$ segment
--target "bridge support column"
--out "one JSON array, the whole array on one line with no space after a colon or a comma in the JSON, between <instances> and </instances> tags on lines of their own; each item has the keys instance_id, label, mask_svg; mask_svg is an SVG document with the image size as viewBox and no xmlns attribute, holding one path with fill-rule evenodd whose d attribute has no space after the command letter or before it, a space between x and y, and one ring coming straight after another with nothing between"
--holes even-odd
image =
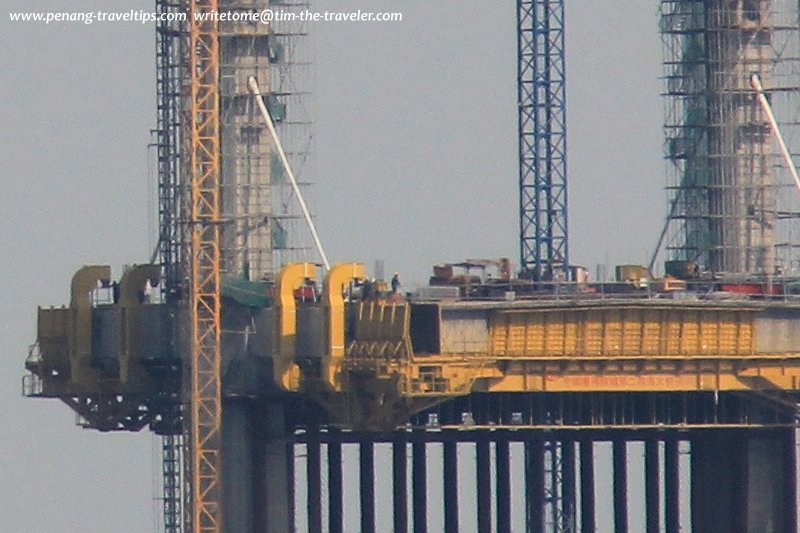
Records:
<instances>
[{"instance_id":1,"label":"bridge support column","mask_svg":"<svg viewBox=\"0 0 800 533\"><path fill-rule=\"evenodd\" d=\"M571 439L567 439L562 442L561 450L562 488L562 507L564 518L564 527L569 531L575 531L577 526L576 523L576 482L575 459L575 442Z\"/></svg>"},{"instance_id":2,"label":"bridge support column","mask_svg":"<svg viewBox=\"0 0 800 533\"><path fill-rule=\"evenodd\" d=\"M224 479L233 481L223 481L223 511L224 531L233 531L245 533L260 533L264 531L291 531L294 527L293 507L294 459L292 439L286 434L283 405L258 403L250 400L225 398L223 402L222 436L223 470Z\"/></svg>"},{"instance_id":3,"label":"bridge support column","mask_svg":"<svg viewBox=\"0 0 800 533\"><path fill-rule=\"evenodd\" d=\"M407 437L405 432L397 432L394 438L392 449L393 461L393 515L394 529L395 533L407 533L408 529L407 468Z\"/></svg>"},{"instance_id":4,"label":"bridge support column","mask_svg":"<svg viewBox=\"0 0 800 533\"><path fill-rule=\"evenodd\" d=\"M627 479L627 442L624 440L617 440L613 442L613 495L614 521L615 533L628 533Z\"/></svg>"},{"instance_id":5,"label":"bridge support column","mask_svg":"<svg viewBox=\"0 0 800 533\"><path fill-rule=\"evenodd\" d=\"M342 446L341 442L337 440L340 434L339 430L333 429L329 429L330 439L327 445L328 477L328 511L329 533L343 533L343 480L342 457Z\"/></svg>"},{"instance_id":6,"label":"bridge support column","mask_svg":"<svg viewBox=\"0 0 800 533\"><path fill-rule=\"evenodd\" d=\"M477 437L476 446L476 465L477 495L477 521L479 533L491 533L491 515L492 511L491 500L491 482L490 441L488 436L483 433L479 433Z\"/></svg>"},{"instance_id":7,"label":"bridge support column","mask_svg":"<svg viewBox=\"0 0 800 533\"><path fill-rule=\"evenodd\" d=\"M458 468L457 449L458 443L454 440L446 440L443 445L443 468L444 502L444 521L445 533L458 533L459 529L458 492Z\"/></svg>"},{"instance_id":8,"label":"bridge support column","mask_svg":"<svg viewBox=\"0 0 800 533\"><path fill-rule=\"evenodd\" d=\"M646 533L660 533L660 467L659 440L650 438L645 441L645 495L646 529Z\"/></svg>"},{"instance_id":9,"label":"bridge support column","mask_svg":"<svg viewBox=\"0 0 800 533\"><path fill-rule=\"evenodd\" d=\"M322 531L321 483L321 449L319 427L311 427L308 431L308 439L306 444L307 452L306 456L307 464L307 501L308 523L309 531Z\"/></svg>"},{"instance_id":10,"label":"bridge support column","mask_svg":"<svg viewBox=\"0 0 800 533\"><path fill-rule=\"evenodd\" d=\"M412 468L413 528L414 533L427 533L427 472L426 445L425 436L423 431L416 432L412 447Z\"/></svg>"},{"instance_id":11,"label":"bridge support column","mask_svg":"<svg viewBox=\"0 0 800 533\"><path fill-rule=\"evenodd\" d=\"M253 404L251 406L253 423L252 464L247 463L253 477L253 488L250 500L253 506L253 514L252 523L247 527L228 527L230 518L224 509L230 495L226 492L226 498L223 504L223 513L227 531L260 533L266 531L294 531L294 457L292 439L286 433L284 415L284 406L280 404ZM230 417L231 409L227 403L223 408L223 440L226 433L226 418ZM235 483L227 483L224 485L240 494L243 489L238 486L238 478ZM236 476L240 473L225 469L225 475ZM225 455L225 465L229 463L229 457ZM240 433L241 437L247 439L246 433Z\"/></svg>"},{"instance_id":12,"label":"bridge support column","mask_svg":"<svg viewBox=\"0 0 800 533\"><path fill-rule=\"evenodd\" d=\"M664 484L665 490L665 517L666 533L680 533L680 477L679 446L680 442L675 438L667 438L665 441L665 480Z\"/></svg>"},{"instance_id":13,"label":"bridge support column","mask_svg":"<svg viewBox=\"0 0 800 533\"><path fill-rule=\"evenodd\" d=\"M374 442L366 438L360 442L359 464L360 462L360 495L361 517L361 533L374 533L375 529L375 487L374 454Z\"/></svg>"},{"instance_id":14,"label":"bridge support column","mask_svg":"<svg viewBox=\"0 0 800 533\"><path fill-rule=\"evenodd\" d=\"M525 442L525 472L526 494L526 512L527 532L532 533L544 531L544 505L545 497L544 476L545 472L544 463L544 448L542 440L533 440Z\"/></svg>"},{"instance_id":15,"label":"bridge support column","mask_svg":"<svg viewBox=\"0 0 800 533\"><path fill-rule=\"evenodd\" d=\"M589 439L580 441L580 480L581 502L581 531L592 532L596 531L595 522L595 491L594 468L594 442Z\"/></svg>"},{"instance_id":16,"label":"bridge support column","mask_svg":"<svg viewBox=\"0 0 800 533\"><path fill-rule=\"evenodd\" d=\"M708 533L718 531L729 531L733 533L778 533L795 530L796 497L795 478L794 429L782 429L770 431L718 430L699 431L692 436L691 448L692 528L695 533Z\"/></svg>"},{"instance_id":17,"label":"bridge support column","mask_svg":"<svg viewBox=\"0 0 800 533\"><path fill-rule=\"evenodd\" d=\"M234 483L223 481L223 516L225 531L254 532L254 484L258 486L254 479L257 474L252 467L257 453L264 450L257 449L260 444L254 430L251 417L253 412L251 402L247 400L225 399L223 403L222 438L222 451L224 459L223 472L225 480L237 480Z\"/></svg>"},{"instance_id":18,"label":"bridge support column","mask_svg":"<svg viewBox=\"0 0 800 533\"><path fill-rule=\"evenodd\" d=\"M510 444L507 436L499 436L495 443L496 449L496 511L497 533L511 533L511 491L510 468Z\"/></svg>"}]
</instances>

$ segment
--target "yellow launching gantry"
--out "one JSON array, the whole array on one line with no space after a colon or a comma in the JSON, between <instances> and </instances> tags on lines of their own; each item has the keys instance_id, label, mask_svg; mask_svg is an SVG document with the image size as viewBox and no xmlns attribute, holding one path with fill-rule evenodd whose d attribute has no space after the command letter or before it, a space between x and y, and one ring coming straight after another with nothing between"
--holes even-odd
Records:
<instances>
[{"instance_id":1,"label":"yellow launching gantry","mask_svg":"<svg viewBox=\"0 0 800 533\"><path fill-rule=\"evenodd\" d=\"M301 369L296 362L297 357L308 354L296 354L298 329L297 310L297 291L312 284L316 275L316 265L312 263L296 263L285 266L281 271L278 278L277 299L277 341L272 355L274 379L279 386L288 391L297 391L300 387ZM324 296L327 322L324 326L326 338L326 349L319 351L321 373L317 376L326 389L342 392L341 369L345 354L345 290L355 282L360 282L365 278L364 267L360 262L335 265L327 274L324 287ZM306 334L310 333L306 324L300 324L300 329ZM315 304L317 299L315 294L310 301ZM313 325L320 329L320 324Z\"/></svg>"},{"instance_id":2,"label":"yellow launching gantry","mask_svg":"<svg viewBox=\"0 0 800 533\"><path fill-rule=\"evenodd\" d=\"M170 369L168 315L166 306L151 299L150 291L157 291L161 271L157 265L130 266L118 283L112 282L110 266L90 265L79 269L72 278L70 303L68 307L54 308L39 308L37 341L31 348L25 365L30 374L23 378L24 393L29 396L60 398L80 416L79 424L104 431L124 430L137 431L148 425L157 433L170 433L177 429L169 426L165 416L174 406L177 393L175 389L174 368Z\"/></svg>"},{"instance_id":3,"label":"yellow launching gantry","mask_svg":"<svg viewBox=\"0 0 800 533\"><path fill-rule=\"evenodd\" d=\"M222 288L222 318L246 316L241 334L228 327L225 353L222 368L223 395L233 394L224 369L238 366L244 356L269 369L248 395L310 397L327 409L330 423L357 430L383 431L407 422L411 416L443 401L476 393L596 393L755 392L773 396L800 389L800 301L767 299L725 301L616 295L612 297L579 293L522 298L507 294L501 299L462 299L454 292L448 300L367 292L363 265L357 263L335 264L318 284L319 265L298 262L283 267L273 288L259 284L259 299L227 296L225 281ZM92 294L111 285L109 267L84 267L75 276L70 308L39 311L39 340L27 365L39 396L59 397L85 417L93 428L136 430L159 421L158 399L169 393L168 384L159 380L159 350L169 317L161 304L144 301L139 295L148 280L158 281L153 266L131 268L123 277L113 303L98 303Z\"/></svg>"},{"instance_id":4,"label":"yellow launching gantry","mask_svg":"<svg viewBox=\"0 0 800 533\"><path fill-rule=\"evenodd\" d=\"M279 348L274 355L277 368L292 368L291 381L276 374L279 384L287 390L304 392L317 398L342 425L364 429L385 429L404 422L415 412L453 397L479 392L494 393L602 392L797 391L800 383L800 304L787 301L713 301L652 298L586 298L577 294L559 298L516 300L435 300L390 298L363 300L356 289L364 275L360 264L336 265L327 276L322 302L296 302L288 297L308 277L310 264L288 265L280 276ZM325 320L297 320L304 308L318 308L323 305ZM324 340L324 346L315 346L308 339Z\"/></svg>"}]
</instances>

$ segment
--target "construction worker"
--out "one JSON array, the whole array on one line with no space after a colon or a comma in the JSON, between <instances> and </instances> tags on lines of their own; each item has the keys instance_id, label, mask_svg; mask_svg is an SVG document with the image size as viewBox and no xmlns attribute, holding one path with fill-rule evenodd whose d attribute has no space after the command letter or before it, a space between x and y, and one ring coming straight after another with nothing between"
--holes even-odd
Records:
<instances>
[{"instance_id":1,"label":"construction worker","mask_svg":"<svg viewBox=\"0 0 800 533\"><path fill-rule=\"evenodd\" d=\"M401 284L399 278L399 273L395 272L391 280L391 286L392 292L393 294L397 294L400 286Z\"/></svg>"},{"instance_id":2,"label":"construction worker","mask_svg":"<svg viewBox=\"0 0 800 533\"><path fill-rule=\"evenodd\" d=\"M362 288L362 300L366 301L370 301L374 299L375 295L375 280L366 279L363 283Z\"/></svg>"}]
</instances>

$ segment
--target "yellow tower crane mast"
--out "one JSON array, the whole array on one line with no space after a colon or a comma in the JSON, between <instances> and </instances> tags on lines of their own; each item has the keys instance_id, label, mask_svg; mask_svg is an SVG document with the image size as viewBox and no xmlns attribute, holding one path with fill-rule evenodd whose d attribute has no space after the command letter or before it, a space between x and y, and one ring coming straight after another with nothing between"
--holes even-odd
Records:
<instances>
[{"instance_id":1,"label":"yellow tower crane mast","mask_svg":"<svg viewBox=\"0 0 800 533\"><path fill-rule=\"evenodd\" d=\"M188 0L189 44L188 48L190 92L188 119L188 176L190 192L190 328L191 334L190 373L188 397L190 405L191 484L192 529L196 533L218 533L222 530L221 487L221 386L220 367L221 359L220 282L221 257L220 234L220 149L218 8L218 0Z\"/></svg>"}]
</instances>

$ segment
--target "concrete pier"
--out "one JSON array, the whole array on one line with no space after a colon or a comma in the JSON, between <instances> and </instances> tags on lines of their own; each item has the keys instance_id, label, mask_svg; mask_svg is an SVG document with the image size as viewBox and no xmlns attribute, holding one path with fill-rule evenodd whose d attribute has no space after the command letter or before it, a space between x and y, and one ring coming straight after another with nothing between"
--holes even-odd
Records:
<instances>
[{"instance_id":1,"label":"concrete pier","mask_svg":"<svg viewBox=\"0 0 800 533\"><path fill-rule=\"evenodd\" d=\"M444 519L445 533L459 533L458 480L458 460L457 456L458 448L458 443L454 441L448 441L443 444L443 478L444 500Z\"/></svg>"},{"instance_id":2,"label":"concrete pier","mask_svg":"<svg viewBox=\"0 0 800 533\"><path fill-rule=\"evenodd\" d=\"M794 430L785 429L768 431L714 430L700 431L694 434L691 441L692 529L697 533L728 531L735 533L779 533L796 530L796 491L795 487Z\"/></svg>"},{"instance_id":3,"label":"concrete pier","mask_svg":"<svg viewBox=\"0 0 800 533\"><path fill-rule=\"evenodd\" d=\"M225 531L234 531L244 533L258 533L266 531L292 531L294 527L293 501L294 497L293 444L285 432L283 406L279 404L266 404L244 399L225 399L224 406L222 450L225 458L222 475L237 482L223 484L223 516Z\"/></svg>"}]
</instances>

